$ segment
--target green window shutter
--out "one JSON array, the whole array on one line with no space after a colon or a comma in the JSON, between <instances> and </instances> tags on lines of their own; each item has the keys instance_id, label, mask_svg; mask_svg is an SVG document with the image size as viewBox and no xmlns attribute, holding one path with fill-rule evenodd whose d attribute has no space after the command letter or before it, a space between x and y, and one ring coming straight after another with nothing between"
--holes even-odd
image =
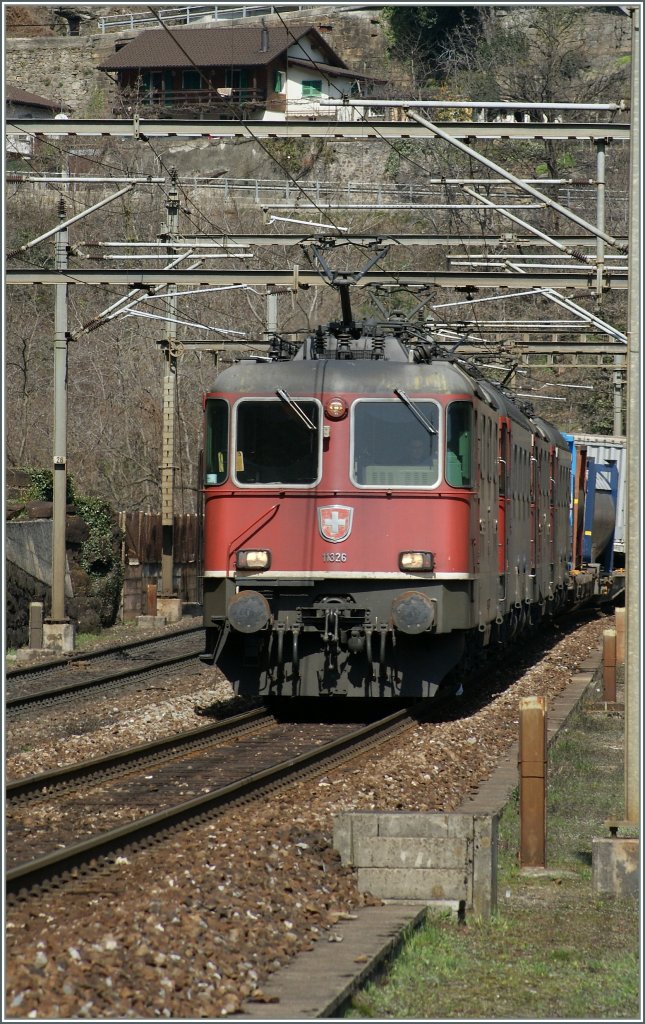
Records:
<instances>
[{"instance_id":1,"label":"green window shutter","mask_svg":"<svg viewBox=\"0 0 645 1024\"><path fill-rule=\"evenodd\" d=\"M309 80L302 82L302 97L320 97L322 93L322 80Z\"/></svg>"}]
</instances>

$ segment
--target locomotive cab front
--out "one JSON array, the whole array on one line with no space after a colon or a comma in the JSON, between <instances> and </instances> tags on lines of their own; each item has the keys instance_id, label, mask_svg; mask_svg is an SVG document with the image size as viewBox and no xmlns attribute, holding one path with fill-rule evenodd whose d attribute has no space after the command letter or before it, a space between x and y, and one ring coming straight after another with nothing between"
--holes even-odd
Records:
<instances>
[{"instance_id":1,"label":"locomotive cab front","mask_svg":"<svg viewBox=\"0 0 645 1024\"><path fill-rule=\"evenodd\" d=\"M204 614L208 653L240 693L292 696L328 695L425 697L433 694L463 653L465 633L477 625L475 606L477 546L472 543L478 512L473 486L476 463L473 426L473 386L466 374L450 364L415 365L406 360L297 360L287 363L240 363L219 375L218 390L205 398Z\"/></svg>"}]
</instances>

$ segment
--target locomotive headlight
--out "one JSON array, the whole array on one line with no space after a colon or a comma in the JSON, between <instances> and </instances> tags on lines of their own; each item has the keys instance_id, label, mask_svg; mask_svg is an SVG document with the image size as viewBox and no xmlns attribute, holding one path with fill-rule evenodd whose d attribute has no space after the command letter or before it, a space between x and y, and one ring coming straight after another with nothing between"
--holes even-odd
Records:
<instances>
[{"instance_id":1,"label":"locomotive headlight","mask_svg":"<svg viewBox=\"0 0 645 1024\"><path fill-rule=\"evenodd\" d=\"M241 550L236 553L236 569L266 570L271 566L271 551L264 549L250 549L248 550Z\"/></svg>"},{"instance_id":2,"label":"locomotive headlight","mask_svg":"<svg viewBox=\"0 0 645 1024\"><path fill-rule=\"evenodd\" d=\"M400 552L399 559L399 566L402 571L413 572L430 572L434 570L434 556L432 552L414 551Z\"/></svg>"},{"instance_id":3,"label":"locomotive headlight","mask_svg":"<svg viewBox=\"0 0 645 1024\"><path fill-rule=\"evenodd\" d=\"M329 419L340 420L347 414L347 405L344 399L340 397L332 397L327 402L325 406L325 412Z\"/></svg>"}]
</instances>

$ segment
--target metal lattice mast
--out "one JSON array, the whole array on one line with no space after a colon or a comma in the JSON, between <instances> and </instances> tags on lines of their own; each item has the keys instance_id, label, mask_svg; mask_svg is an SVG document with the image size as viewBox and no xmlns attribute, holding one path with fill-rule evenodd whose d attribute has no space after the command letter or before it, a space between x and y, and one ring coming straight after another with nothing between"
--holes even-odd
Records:
<instances>
[{"instance_id":1,"label":"metal lattice mast","mask_svg":"<svg viewBox=\"0 0 645 1024\"><path fill-rule=\"evenodd\" d=\"M162 486L161 504L162 508L162 566L161 595L169 597L174 595L174 557L173 553L174 541L175 403L177 360L176 355L176 313L177 309L176 284L171 282L168 287L168 333L164 348L163 425L161 482ZM167 214L166 230L170 244L167 250L170 256L176 252L171 243L177 240L178 232L179 199L177 188L177 174L174 169L171 174L171 184L166 205Z\"/></svg>"}]
</instances>

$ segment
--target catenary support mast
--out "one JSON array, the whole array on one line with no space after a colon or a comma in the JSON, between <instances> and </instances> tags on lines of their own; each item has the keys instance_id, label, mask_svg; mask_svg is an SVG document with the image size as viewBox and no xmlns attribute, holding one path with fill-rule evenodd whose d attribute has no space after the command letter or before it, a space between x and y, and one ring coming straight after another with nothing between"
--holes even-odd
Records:
<instances>
[{"instance_id":1,"label":"catenary support mast","mask_svg":"<svg viewBox=\"0 0 645 1024\"><path fill-rule=\"evenodd\" d=\"M176 344L176 313L177 309L176 284L172 283L168 285L168 333L164 351L163 422L162 460L162 596L170 597L174 595L174 480L175 469L174 460L175 438L175 396L177 367ZM177 173L173 170L171 176L171 185L166 206L167 212L166 230L170 243L178 237L179 198L177 188ZM175 251L171 244L168 249L171 256Z\"/></svg>"},{"instance_id":2,"label":"catenary support mast","mask_svg":"<svg viewBox=\"0 0 645 1024\"><path fill-rule=\"evenodd\" d=\"M53 449L53 510L51 620L54 625L66 623L65 609L66 545L65 546L67 474L67 320L67 283L62 281L55 286L54 365L54 426ZM68 230L63 222L56 232L55 247L55 264L57 270L64 271L67 267ZM65 214L65 201L61 198L59 206L60 220L64 222Z\"/></svg>"},{"instance_id":3,"label":"catenary support mast","mask_svg":"<svg viewBox=\"0 0 645 1024\"><path fill-rule=\"evenodd\" d=\"M625 674L625 814L627 821L639 822L640 774L639 758L640 736L640 695L641 639L639 613L641 596L640 577L642 570L641 529L640 518L642 513L641 496L641 312L640 305L642 289L640 259L641 187L640 164L640 62L641 44L640 35L641 7L637 4L630 8L632 23L632 64L631 97L632 128L630 158L629 286L628 291L627 402L627 499L626 522L626 651Z\"/></svg>"}]
</instances>

